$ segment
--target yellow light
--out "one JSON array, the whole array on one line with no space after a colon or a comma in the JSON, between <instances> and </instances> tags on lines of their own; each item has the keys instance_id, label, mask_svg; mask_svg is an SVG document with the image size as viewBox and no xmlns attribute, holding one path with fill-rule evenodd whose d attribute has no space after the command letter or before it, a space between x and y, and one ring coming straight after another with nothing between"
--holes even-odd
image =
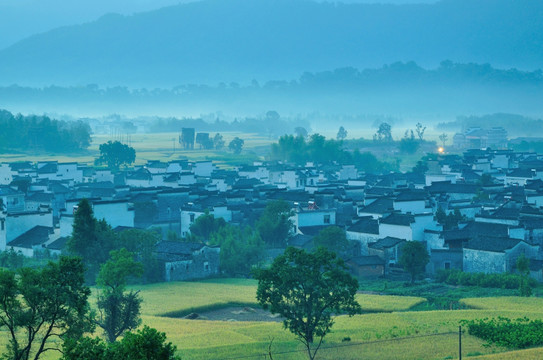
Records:
<instances>
[{"instance_id":1,"label":"yellow light","mask_svg":"<svg viewBox=\"0 0 543 360\"><path fill-rule=\"evenodd\" d=\"M438 150L439 153L443 153L444 152L444 148L443 147L439 147Z\"/></svg>"}]
</instances>

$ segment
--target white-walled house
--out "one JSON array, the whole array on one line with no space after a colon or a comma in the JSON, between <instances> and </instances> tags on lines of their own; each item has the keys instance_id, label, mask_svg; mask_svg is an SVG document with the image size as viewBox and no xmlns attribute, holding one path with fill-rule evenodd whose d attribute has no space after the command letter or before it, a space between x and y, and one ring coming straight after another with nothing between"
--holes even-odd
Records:
<instances>
[{"instance_id":1,"label":"white-walled house","mask_svg":"<svg viewBox=\"0 0 543 360\"><path fill-rule=\"evenodd\" d=\"M53 215L51 210L47 212L33 212L11 213L0 213L0 251L4 251L6 249L6 245L13 240L38 225L46 227L53 228Z\"/></svg>"},{"instance_id":2,"label":"white-walled house","mask_svg":"<svg viewBox=\"0 0 543 360\"><path fill-rule=\"evenodd\" d=\"M380 218L379 229L380 238L388 237L386 236L403 239L409 241L424 241L424 230L429 229L438 229L438 226L434 218L432 213L424 214L411 214L393 213L386 217L381 219Z\"/></svg>"},{"instance_id":3,"label":"white-walled house","mask_svg":"<svg viewBox=\"0 0 543 360\"><path fill-rule=\"evenodd\" d=\"M300 227L323 226L336 225L336 209L316 209L314 210L302 209L296 211L293 217L291 218L294 226L295 233L297 233Z\"/></svg>"},{"instance_id":4,"label":"white-walled house","mask_svg":"<svg viewBox=\"0 0 543 360\"><path fill-rule=\"evenodd\" d=\"M378 241L379 237L379 222L371 216L365 216L357 221L346 230L346 236L347 240L360 242L361 255L368 255L368 247L369 243Z\"/></svg>"}]
</instances>

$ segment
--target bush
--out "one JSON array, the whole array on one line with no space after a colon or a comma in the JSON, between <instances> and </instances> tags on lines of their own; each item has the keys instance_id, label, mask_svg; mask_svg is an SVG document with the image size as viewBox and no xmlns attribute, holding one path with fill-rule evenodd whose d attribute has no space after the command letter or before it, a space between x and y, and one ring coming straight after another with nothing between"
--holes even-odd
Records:
<instances>
[{"instance_id":1,"label":"bush","mask_svg":"<svg viewBox=\"0 0 543 360\"><path fill-rule=\"evenodd\" d=\"M488 288L514 289L518 289L524 286L534 287L537 283L533 278L523 279L522 275L504 273L504 274L467 273L454 269L452 270L439 270L435 277L436 282L445 283L451 285L476 286Z\"/></svg>"},{"instance_id":2,"label":"bush","mask_svg":"<svg viewBox=\"0 0 543 360\"><path fill-rule=\"evenodd\" d=\"M513 320L499 316L497 319L480 319L460 322L464 325L468 327L468 333L487 341L487 345L495 345L512 349L522 349L530 347L543 345L543 322L540 320L530 320L526 317Z\"/></svg>"}]
</instances>

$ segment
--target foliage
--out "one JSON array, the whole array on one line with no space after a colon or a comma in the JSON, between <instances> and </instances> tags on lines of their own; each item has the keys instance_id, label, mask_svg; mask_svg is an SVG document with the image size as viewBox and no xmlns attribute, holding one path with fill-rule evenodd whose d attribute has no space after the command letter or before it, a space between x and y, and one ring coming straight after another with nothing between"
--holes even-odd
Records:
<instances>
[{"instance_id":1,"label":"foliage","mask_svg":"<svg viewBox=\"0 0 543 360\"><path fill-rule=\"evenodd\" d=\"M242 150L244 144L244 140L239 138L240 137L235 137L234 139L230 141L229 146L228 146L230 150L236 154L240 154Z\"/></svg>"},{"instance_id":2,"label":"foliage","mask_svg":"<svg viewBox=\"0 0 543 360\"><path fill-rule=\"evenodd\" d=\"M308 132L306 128L298 126L299 127L295 127L294 132L296 136L296 137L300 137L305 138L308 136Z\"/></svg>"},{"instance_id":3,"label":"foliage","mask_svg":"<svg viewBox=\"0 0 543 360\"><path fill-rule=\"evenodd\" d=\"M522 281L522 277L516 274L502 273L495 273L491 274L481 273L469 273L454 269L446 270L441 268L436 274L435 281L453 285L477 286L485 288L517 289L519 289ZM531 287L535 286L536 281L531 278L527 278L528 283Z\"/></svg>"},{"instance_id":4,"label":"foliage","mask_svg":"<svg viewBox=\"0 0 543 360\"><path fill-rule=\"evenodd\" d=\"M145 326L136 332L127 332L122 340L113 343L107 344L98 338L83 337L78 339L71 339L64 344L63 351L63 355L62 360L169 360L179 360L180 358L175 355L176 347L170 342L166 342L166 334L155 329Z\"/></svg>"},{"instance_id":5,"label":"foliage","mask_svg":"<svg viewBox=\"0 0 543 360\"><path fill-rule=\"evenodd\" d=\"M339 255L343 255L349 246L345 231L341 228L337 226L328 226L320 231L314 238L313 240L315 247L321 246Z\"/></svg>"},{"instance_id":6,"label":"foliage","mask_svg":"<svg viewBox=\"0 0 543 360\"><path fill-rule=\"evenodd\" d=\"M331 330L333 324L332 313L345 313L353 315L361 311L360 305L355 301L355 295L358 288L358 282L348 274L342 260L337 258L335 254L321 247L311 253L289 247L284 254L276 258L269 269L263 269L255 272L255 277L259 282L257 292L257 299L264 308L270 308L272 313L277 313L284 317L284 327L293 333L305 345L310 360L314 358L324 338ZM318 343L316 347L311 348L315 339Z\"/></svg>"},{"instance_id":7,"label":"foliage","mask_svg":"<svg viewBox=\"0 0 543 360\"><path fill-rule=\"evenodd\" d=\"M343 126L340 126L340 127L337 134L336 138L339 142L340 141L344 140L347 136L347 132Z\"/></svg>"},{"instance_id":8,"label":"foliage","mask_svg":"<svg viewBox=\"0 0 543 360\"><path fill-rule=\"evenodd\" d=\"M408 131L406 130L404 137L400 140L400 143L399 148L401 152L409 154L413 154L418 150L420 146L420 141L416 140L412 129L410 132L410 136Z\"/></svg>"},{"instance_id":9,"label":"foliage","mask_svg":"<svg viewBox=\"0 0 543 360\"><path fill-rule=\"evenodd\" d=\"M70 152L87 149L91 142L90 133L91 133L89 125L81 121L74 121L68 122L55 120L45 116L38 116L34 115L24 116L20 114L14 115L5 110L0 110L0 127L2 130L0 133L0 150L23 150L36 149L48 151L63 152Z\"/></svg>"},{"instance_id":10,"label":"foliage","mask_svg":"<svg viewBox=\"0 0 543 360\"><path fill-rule=\"evenodd\" d=\"M250 275L251 270L263 260L264 254L264 244L258 233L249 227L242 228L228 224L213 232L210 238L210 244L220 246L220 262L221 270L226 274L233 276L246 276Z\"/></svg>"},{"instance_id":11,"label":"foliage","mask_svg":"<svg viewBox=\"0 0 543 360\"><path fill-rule=\"evenodd\" d=\"M377 141L384 141L389 142L393 141L391 130L392 129L391 125L385 122L384 122L380 124L376 134L374 134L373 139Z\"/></svg>"},{"instance_id":12,"label":"foliage","mask_svg":"<svg viewBox=\"0 0 543 360\"><path fill-rule=\"evenodd\" d=\"M256 228L261 238L268 246L277 248L285 246L289 237L293 225L290 217L294 215L290 205L286 201L280 200L268 202L263 213L256 223Z\"/></svg>"},{"instance_id":13,"label":"foliage","mask_svg":"<svg viewBox=\"0 0 543 360\"><path fill-rule=\"evenodd\" d=\"M25 256L22 253L14 251L12 247L11 249L0 252L0 267L5 268L12 270L18 269L23 266Z\"/></svg>"},{"instance_id":14,"label":"foliage","mask_svg":"<svg viewBox=\"0 0 543 360\"><path fill-rule=\"evenodd\" d=\"M225 142L222 135L220 133L216 133L213 139L213 144L216 150L221 150L223 147L224 149Z\"/></svg>"},{"instance_id":15,"label":"foliage","mask_svg":"<svg viewBox=\"0 0 543 360\"><path fill-rule=\"evenodd\" d=\"M222 218L216 218L206 210L205 214L198 216L190 226L190 232L197 240L204 241L208 241L212 233L216 232L226 225L226 221Z\"/></svg>"},{"instance_id":16,"label":"foliage","mask_svg":"<svg viewBox=\"0 0 543 360\"><path fill-rule=\"evenodd\" d=\"M463 325L467 326L469 334L480 338L486 341L490 345L496 345L512 349L522 349L530 347L543 345L543 321L539 320L530 320L526 317L513 320L503 317L489 319L487 318L475 320L463 321Z\"/></svg>"},{"instance_id":17,"label":"foliage","mask_svg":"<svg viewBox=\"0 0 543 360\"><path fill-rule=\"evenodd\" d=\"M423 141L424 131L425 133L426 127L427 126L423 126L419 121L416 125L416 132L419 139L419 141Z\"/></svg>"},{"instance_id":18,"label":"foliage","mask_svg":"<svg viewBox=\"0 0 543 360\"><path fill-rule=\"evenodd\" d=\"M459 222L465 219L458 209L456 209L452 212L447 215L441 207L438 208L435 214L437 222L443 226L444 230L450 230L458 227Z\"/></svg>"},{"instance_id":19,"label":"foliage","mask_svg":"<svg viewBox=\"0 0 543 360\"><path fill-rule=\"evenodd\" d=\"M532 287L529 281L530 267L530 259L523 254L521 254L516 261L516 267L521 276L519 288L519 292L521 296L528 297L532 295Z\"/></svg>"},{"instance_id":20,"label":"foliage","mask_svg":"<svg viewBox=\"0 0 543 360\"><path fill-rule=\"evenodd\" d=\"M79 203L75 213L73 227L72 235L66 244L69 252L74 255L80 256L87 268L87 278L89 282L93 281L99 270L99 266L107 260L109 256L109 251L114 248L115 238L115 234L109 225L103 220L98 221L95 217L90 202L86 199L82 199Z\"/></svg>"},{"instance_id":21,"label":"foliage","mask_svg":"<svg viewBox=\"0 0 543 360\"><path fill-rule=\"evenodd\" d=\"M118 170L121 165L128 165L133 164L136 158L136 154L135 149L129 146L118 141L107 141L109 142L99 145L100 157L96 159L96 164L107 164L108 167L113 170Z\"/></svg>"},{"instance_id":22,"label":"foliage","mask_svg":"<svg viewBox=\"0 0 543 360\"><path fill-rule=\"evenodd\" d=\"M137 229L128 229L119 233L116 240L117 244L115 248L120 249L124 248L130 252L134 253L135 259L138 262L143 266L143 272L141 276L141 281L145 283L160 282L163 278L163 269L160 263L154 254L154 250L157 243L161 241L161 237L159 233L154 231ZM134 280L133 278L127 280Z\"/></svg>"},{"instance_id":23,"label":"foliage","mask_svg":"<svg viewBox=\"0 0 543 360\"><path fill-rule=\"evenodd\" d=\"M37 360L45 352L53 350L59 351L59 344L58 339L81 336L84 332L92 330L92 325L89 318L88 298L90 294L90 289L84 285L84 267L80 259L76 258L61 257L58 263L49 262L46 266L40 269L22 268L17 275L12 271L0 270L0 326L7 328L6 336L10 337L6 357L15 360L27 360L31 358Z\"/></svg>"},{"instance_id":24,"label":"foliage","mask_svg":"<svg viewBox=\"0 0 543 360\"><path fill-rule=\"evenodd\" d=\"M125 332L137 328L140 323L140 313L141 299L138 295L138 292L131 291L125 292L127 278L131 276L141 276L143 270L143 266L135 261L132 253L123 248L123 249L111 252L111 259L102 265L97 279L97 283L101 289L97 302L98 310L98 316L95 323L104 330L108 342L112 343Z\"/></svg>"},{"instance_id":25,"label":"foliage","mask_svg":"<svg viewBox=\"0 0 543 360\"><path fill-rule=\"evenodd\" d=\"M399 260L399 264L411 275L411 283L413 284L416 277L424 272L426 264L428 264L430 258L424 243L417 241L407 241L403 246L401 251L401 255Z\"/></svg>"}]
</instances>

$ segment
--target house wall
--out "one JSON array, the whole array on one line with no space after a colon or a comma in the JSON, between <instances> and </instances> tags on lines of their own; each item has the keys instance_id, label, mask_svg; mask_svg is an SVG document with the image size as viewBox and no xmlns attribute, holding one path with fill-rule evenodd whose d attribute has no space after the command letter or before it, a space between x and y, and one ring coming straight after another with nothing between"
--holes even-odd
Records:
<instances>
[{"instance_id":1,"label":"house wall","mask_svg":"<svg viewBox=\"0 0 543 360\"><path fill-rule=\"evenodd\" d=\"M0 251L5 251L7 243L36 226L40 225L42 226L53 227L53 219L52 212L45 212L41 213L26 213L14 215L8 215L0 219ZM2 219L4 220L2 227Z\"/></svg>"},{"instance_id":2,"label":"house wall","mask_svg":"<svg viewBox=\"0 0 543 360\"><path fill-rule=\"evenodd\" d=\"M368 255L368 245L370 242L374 242L378 241L380 235L376 234L371 234L346 231L346 236L347 240L360 242L361 255Z\"/></svg>"},{"instance_id":3,"label":"house wall","mask_svg":"<svg viewBox=\"0 0 543 360\"><path fill-rule=\"evenodd\" d=\"M204 278L211 276L218 275L220 271L220 264L219 260L220 252L218 248L211 248L205 247L199 252L193 254L192 259L183 261L167 262L165 264L165 281L181 281Z\"/></svg>"},{"instance_id":4,"label":"house wall","mask_svg":"<svg viewBox=\"0 0 543 360\"><path fill-rule=\"evenodd\" d=\"M13 178L13 173L10 166L6 163L2 163L1 165L0 163L0 185L8 185L12 182Z\"/></svg>"},{"instance_id":5,"label":"house wall","mask_svg":"<svg viewBox=\"0 0 543 360\"><path fill-rule=\"evenodd\" d=\"M423 213L428 212L428 209L426 208L426 204L424 200L419 200L415 201L402 201L398 202L394 200L393 205L394 210L398 210L404 213L408 213L409 212L413 214L419 214Z\"/></svg>"},{"instance_id":6,"label":"house wall","mask_svg":"<svg viewBox=\"0 0 543 360\"><path fill-rule=\"evenodd\" d=\"M114 228L120 226L134 227L134 210L130 209L127 202L114 202L110 203L93 203L93 209L95 218L99 220L104 219Z\"/></svg>"},{"instance_id":7,"label":"house wall","mask_svg":"<svg viewBox=\"0 0 543 360\"><path fill-rule=\"evenodd\" d=\"M448 268L462 270L463 268L463 253L461 250L453 251L430 251L430 261L427 266L426 271L431 274L435 274L439 270Z\"/></svg>"},{"instance_id":8,"label":"house wall","mask_svg":"<svg viewBox=\"0 0 543 360\"><path fill-rule=\"evenodd\" d=\"M294 217L294 224L296 228L308 226L315 226L336 225L336 210L314 210L316 211L311 211L297 212ZM327 218L329 220L327 223Z\"/></svg>"},{"instance_id":9,"label":"house wall","mask_svg":"<svg viewBox=\"0 0 543 360\"><path fill-rule=\"evenodd\" d=\"M193 167L194 174L197 176L204 177L210 177L212 172L213 172L213 163L210 161L205 161L203 162L196 162Z\"/></svg>"},{"instance_id":10,"label":"house wall","mask_svg":"<svg viewBox=\"0 0 543 360\"><path fill-rule=\"evenodd\" d=\"M506 253L475 250L463 248L463 271L468 272L498 273L503 273L507 271L506 260Z\"/></svg>"},{"instance_id":11,"label":"house wall","mask_svg":"<svg viewBox=\"0 0 543 360\"><path fill-rule=\"evenodd\" d=\"M379 233L380 237L384 238L388 236L406 240L410 241L414 240L413 236L413 232L410 226L394 225L390 224L386 224L380 223L379 226Z\"/></svg>"}]
</instances>

